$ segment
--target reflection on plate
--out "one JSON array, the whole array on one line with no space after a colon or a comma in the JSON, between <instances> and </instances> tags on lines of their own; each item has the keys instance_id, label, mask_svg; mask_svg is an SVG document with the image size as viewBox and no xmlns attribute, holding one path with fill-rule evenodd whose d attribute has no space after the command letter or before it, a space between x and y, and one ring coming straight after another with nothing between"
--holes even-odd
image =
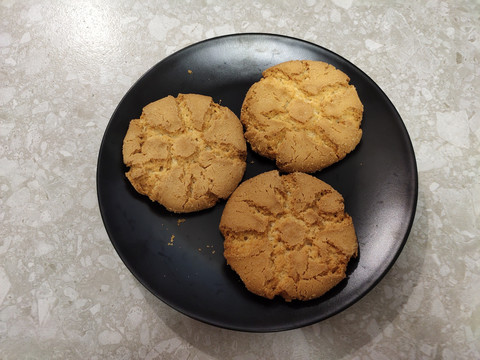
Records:
<instances>
[{"instance_id":1,"label":"reflection on plate","mask_svg":"<svg viewBox=\"0 0 480 360\"><path fill-rule=\"evenodd\" d=\"M363 72L345 59L320 46L290 37L266 34L237 34L211 39L190 46L162 60L137 81L120 102L106 129L99 154L97 173L97 187L100 210L107 231L113 245L127 267L141 283L166 304L190 317L214 325L237 330L262 332L292 329L320 321L349 307L372 289L391 267L405 244L413 221L416 206L418 181L415 157L407 131L397 111L381 89ZM287 303L279 298L268 300L249 293L237 276L227 265L223 257L223 239L218 229L224 202L217 204L214 208L191 214L173 215L159 205L136 193L125 177L121 151L123 139L131 119L138 117L146 104L166 96L181 93L197 93L207 95L239 115L243 99L250 85L260 79L263 70L281 62L295 59L321 60L329 63L348 74L364 105L363 138L357 148L342 161L313 175L334 186L344 197L347 212L353 217L359 242L359 256L349 264L346 279L322 297L312 301ZM274 163L255 154L249 148L244 180L263 172L275 169Z\"/></svg>"}]
</instances>

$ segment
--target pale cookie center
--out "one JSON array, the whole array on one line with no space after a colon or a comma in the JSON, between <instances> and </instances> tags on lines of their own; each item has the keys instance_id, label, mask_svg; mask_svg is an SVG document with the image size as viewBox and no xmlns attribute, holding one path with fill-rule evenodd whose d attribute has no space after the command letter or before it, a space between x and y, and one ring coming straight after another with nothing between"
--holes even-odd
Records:
<instances>
[{"instance_id":1,"label":"pale cookie center","mask_svg":"<svg viewBox=\"0 0 480 360\"><path fill-rule=\"evenodd\" d=\"M173 155L177 157L187 158L197 152L197 144L200 140L198 138L194 138L190 135L184 134L173 140L173 144L172 149Z\"/></svg>"}]
</instances>

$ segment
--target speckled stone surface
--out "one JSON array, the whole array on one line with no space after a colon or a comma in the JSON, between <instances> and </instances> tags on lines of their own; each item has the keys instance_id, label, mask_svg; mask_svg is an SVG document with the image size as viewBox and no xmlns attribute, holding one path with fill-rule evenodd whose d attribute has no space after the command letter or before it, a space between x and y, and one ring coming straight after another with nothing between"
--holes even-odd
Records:
<instances>
[{"instance_id":1,"label":"speckled stone surface","mask_svg":"<svg viewBox=\"0 0 480 360\"><path fill-rule=\"evenodd\" d=\"M186 1L182 2L92 1L27 1L1 0L0 11L0 359L404 359L480 359L480 351L480 67L480 4L476 1L355 1L351 0L313 1ZM314 42L344 56L366 72L388 95L404 120L416 152L419 174L419 196L417 213L410 237L401 255L387 276L364 298L340 314L312 326L280 333L252 334L220 329L192 320L161 303L135 280L116 254L103 227L97 203L95 178L97 156L104 130L118 102L136 79L161 59L189 44L218 35L245 32L267 32L288 35Z\"/></svg>"}]
</instances>

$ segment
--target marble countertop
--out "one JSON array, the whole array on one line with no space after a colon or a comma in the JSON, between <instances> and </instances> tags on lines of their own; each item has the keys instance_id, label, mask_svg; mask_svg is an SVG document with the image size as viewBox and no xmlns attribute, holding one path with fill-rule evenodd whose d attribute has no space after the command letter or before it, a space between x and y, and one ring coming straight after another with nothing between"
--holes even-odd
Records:
<instances>
[{"instance_id":1,"label":"marble countertop","mask_svg":"<svg viewBox=\"0 0 480 360\"><path fill-rule=\"evenodd\" d=\"M2 0L0 4L0 359L358 359L480 359L480 151L480 4L476 1L358 1L348 0L314 1L158 1L30 1ZM367 73L386 92L405 122L416 153L419 176L419 194L417 212L407 244L391 270L371 292L345 311L317 324L285 332L256 334L225 330L193 320L168 307L139 284L118 257L103 227L96 196L96 166L100 143L110 117L124 94L143 73L166 56L195 42L227 33L266 32L292 36L316 43L343 56Z\"/></svg>"}]
</instances>

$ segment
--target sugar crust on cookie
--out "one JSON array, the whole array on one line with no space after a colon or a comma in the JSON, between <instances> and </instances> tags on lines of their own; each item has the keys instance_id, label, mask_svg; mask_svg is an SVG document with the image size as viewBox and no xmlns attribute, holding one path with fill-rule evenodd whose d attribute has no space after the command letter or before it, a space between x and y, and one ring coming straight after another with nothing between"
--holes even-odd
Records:
<instances>
[{"instance_id":1,"label":"sugar crust on cookie","mask_svg":"<svg viewBox=\"0 0 480 360\"><path fill-rule=\"evenodd\" d=\"M295 60L282 63L265 70L261 79L250 87L243 102L240 119L246 129L245 136L254 151L275 161L278 168L286 172L300 171L310 173L320 170L342 159L356 147L362 136L361 124L363 113L363 105L354 86L349 83L350 79L346 74L326 62L305 60Z\"/></svg>"},{"instance_id":2,"label":"sugar crust on cookie","mask_svg":"<svg viewBox=\"0 0 480 360\"><path fill-rule=\"evenodd\" d=\"M256 176L240 184L230 197L223 212L219 228L224 238L224 256L230 266L241 278L248 290L258 295L271 299L278 295L289 301L294 299L307 300L317 298L331 289L346 277L346 270L349 260L357 255L358 245L352 218L345 212L343 197L329 185L310 175L303 173L293 173L282 176L274 170Z\"/></svg>"},{"instance_id":3,"label":"sugar crust on cookie","mask_svg":"<svg viewBox=\"0 0 480 360\"><path fill-rule=\"evenodd\" d=\"M129 169L125 175L136 190L161 204L171 211L179 213L193 212L211 207L220 199L225 199L231 194L243 177L246 165L246 144L241 123L236 115L226 107L214 103L211 97L197 94L180 94L176 97L168 96L145 106L139 119L132 119L124 139L122 151L124 163Z\"/></svg>"}]
</instances>

